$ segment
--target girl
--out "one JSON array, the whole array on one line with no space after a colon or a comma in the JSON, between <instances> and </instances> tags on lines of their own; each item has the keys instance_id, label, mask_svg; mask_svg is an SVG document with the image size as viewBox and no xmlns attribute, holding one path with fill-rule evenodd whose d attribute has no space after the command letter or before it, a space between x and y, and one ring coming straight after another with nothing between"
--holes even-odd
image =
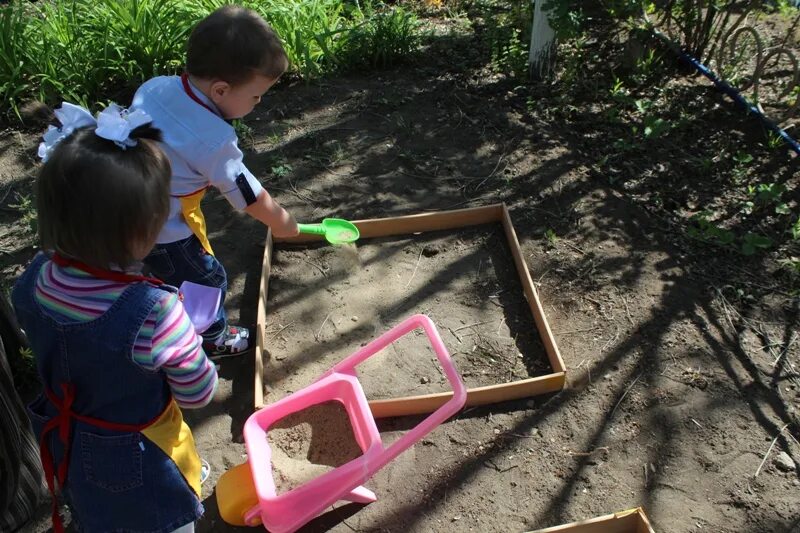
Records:
<instances>
[{"instance_id":1,"label":"girl","mask_svg":"<svg viewBox=\"0 0 800 533\"><path fill-rule=\"evenodd\" d=\"M50 127L38 152L45 161L36 185L39 233L42 249L16 283L11 299L32 346L44 392L29 408L39 445L47 484L53 499L54 531L64 531L55 497L57 485L69 506L78 531L152 532L193 531L193 523L204 512L200 500L200 459L180 409L202 407L211 400L217 383L216 369L203 352L201 342L174 289L139 273L139 261L148 254L169 212L170 163L157 144L161 134L149 125L151 119L141 111L129 113L112 104L95 119L87 110L65 103L56 113L61 127Z\"/></svg>"}]
</instances>

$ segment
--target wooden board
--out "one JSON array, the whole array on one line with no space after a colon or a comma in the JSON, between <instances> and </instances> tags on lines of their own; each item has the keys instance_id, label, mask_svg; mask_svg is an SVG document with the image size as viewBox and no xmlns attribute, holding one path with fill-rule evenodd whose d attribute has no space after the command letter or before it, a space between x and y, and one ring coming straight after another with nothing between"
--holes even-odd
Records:
<instances>
[{"instance_id":1,"label":"wooden board","mask_svg":"<svg viewBox=\"0 0 800 533\"><path fill-rule=\"evenodd\" d=\"M566 368L562 359L520 248L508 208L505 204L494 204L487 206L404 216L352 221L358 228L362 238L397 236L460 228L492 223L500 223L504 230L525 295L552 369L552 373L538 377L468 389L467 406L473 406L523 398L562 390L566 380ZM264 331L266 322L268 289L273 242L298 243L322 241L323 236L303 234L292 238L276 239L268 232L262 267L262 276L259 294L255 356L255 410L264 407L263 371ZM451 397L452 393L439 393L370 401L374 418L430 413L442 405Z\"/></svg>"},{"instance_id":2,"label":"wooden board","mask_svg":"<svg viewBox=\"0 0 800 533\"><path fill-rule=\"evenodd\" d=\"M637 508L631 510L608 515L583 521L532 531L528 533L655 533L642 509Z\"/></svg>"}]
</instances>

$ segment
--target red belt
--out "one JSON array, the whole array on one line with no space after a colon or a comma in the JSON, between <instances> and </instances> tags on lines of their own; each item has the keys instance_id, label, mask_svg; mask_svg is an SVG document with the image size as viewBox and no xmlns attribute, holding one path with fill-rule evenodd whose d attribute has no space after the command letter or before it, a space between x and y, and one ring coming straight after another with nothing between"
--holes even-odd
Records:
<instances>
[{"instance_id":1,"label":"red belt","mask_svg":"<svg viewBox=\"0 0 800 533\"><path fill-rule=\"evenodd\" d=\"M45 387L45 394L50 401L58 410L58 414L47 422L40 437L40 453L47 485L52 498L52 512L53 528L55 533L63 533L64 529L62 521L58 511L58 504L55 491L55 479L63 490L67 476L70 453L72 420L75 420L104 429L123 432L140 432L158 419L160 414L149 422L137 425L116 423L82 415L72 411L72 404L74 400L74 386L69 383L61 383L63 399L59 398L49 389ZM46 442L47 434L57 429L58 435L64 447L64 453L59 465L55 466L52 454Z\"/></svg>"}]
</instances>

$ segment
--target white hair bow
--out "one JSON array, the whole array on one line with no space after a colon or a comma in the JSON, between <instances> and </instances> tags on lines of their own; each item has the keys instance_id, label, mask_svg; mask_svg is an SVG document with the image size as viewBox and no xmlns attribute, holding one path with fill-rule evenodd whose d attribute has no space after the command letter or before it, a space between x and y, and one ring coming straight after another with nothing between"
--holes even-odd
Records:
<instances>
[{"instance_id":1,"label":"white hair bow","mask_svg":"<svg viewBox=\"0 0 800 533\"><path fill-rule=\"evenodd\" d=\"M151 117L142 110L136 110L132 112L122 108L116 104L112 103L98 115L97 122L96 135L114 142L123 149L137 145L137 139L130 139L130 135L133 130L152 121Z\"/></svg>"},{"instance_id":2,"label":"white hair bow","mask_svg":"<svg viewBox=\"0 0 800 533\"><path fill-rule=\"evenodd\" d=\"M38 155L43 161L47 160L58 143L71 134L76 129L87 126L91 126L96 124L94 117L85 109L79 106L64 102L60 108L53 110L61 125L60 127L50 125L43 136L43 142L39 144Z\"/></svg>"},{"instance_id":3,"label":"white hair bow","mask_svg":"<svg viewBox=\"0 0 800 533\"><path fill-rule=\"evenodd\" d=\"M79 106L64 102L61 107L53 111L61 124L61 127L49 126L43 137L43 142L39 145L38 155L45 162L62 140L70 135L78 128L89 126L96 126L95 134L113 142L123 149L137 145L137 140L129 138L131 133L136 128L152 121L151 117L141 110L131 112L115 104L111 104L98 115L96 120L89 111Z\"/></svg>"}]
</instances>

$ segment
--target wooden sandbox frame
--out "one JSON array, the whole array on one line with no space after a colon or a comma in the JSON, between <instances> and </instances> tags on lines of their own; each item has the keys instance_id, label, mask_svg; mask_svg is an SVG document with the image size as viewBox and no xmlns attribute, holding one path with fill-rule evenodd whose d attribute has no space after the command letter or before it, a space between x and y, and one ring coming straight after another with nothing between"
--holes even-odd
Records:
<instances>
[{"instance_id":1,"label":"wooden sandbox frame","mask_svg":"<svg viewBox=\"0 0 800 533\"><path fill-rule=\"evenodd\" d=\"M551 374L509 382L468 389L467 406L483 405L502 401L518 399L563 390L566 377L566 370L520 248L507 206L503 203L480 207L376 219L352 221L359 228L361 239L415 234L424 232L463 228L492 223L500 223L504 230L525 295L552 369ZM322 241L322 236L302 234L295 237L283 239L274 239L268 230L263 261L258 305L256 342L254 353L255 369L254 406L256 410L265 406L263 382L264 363L263 359L268 290L273 248L273 243L306 243ZM374 418L424 414L434 411L451 397L452 393L447 392L369 401Z\"/></svg>"},{"instance_id":2,"label":"wooden sandbox frame","mask_svg":"<svg viewBox=\"0 0 800 533\"><path fill-rule=\"evenodd\" d=\"M573 523L532 531L528 533L655 533L642 508L638 508L630 510L607 515L600 517Z\"/></svg>"}]
</instances>

